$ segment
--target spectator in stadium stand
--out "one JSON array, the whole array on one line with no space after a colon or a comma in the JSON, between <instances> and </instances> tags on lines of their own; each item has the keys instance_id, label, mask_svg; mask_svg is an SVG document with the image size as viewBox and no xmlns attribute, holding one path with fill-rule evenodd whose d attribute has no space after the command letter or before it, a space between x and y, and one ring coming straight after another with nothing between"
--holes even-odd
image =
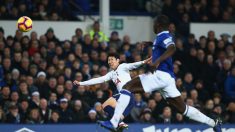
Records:
<instances>
[{"instance_id":1,"label":"spectator in stadium stand","mask_svg":"<svg viewBox=\"0 0 235 132\"><path fill-rule=\"evenodd\" d=\"M3 71L4 74L8 73L12 71L12 63L10 57L8 58L7 56L6 58L4 57L2 61L2 66L1 64ZM4 82L4 77L2 77L2 78Z\"/></svg>"},{"instance_id":2,"label":"spectator in stadium stand","mask_svg":"<svg viewBox=\"0 0 235 132\"><path fill-rule=\"evenodd\" d=\"M190 52L188 51L192 48L194 48L198 49L199 47L199 46L194 34L189 34L189 35L184 45L186 45L184 47L186 52Z\"/></svg>"},{"instance_id":3,"label":"spectator in stadium stand","mask_svg":"<svg viewBox=\"0 0 235 132\"><path fill-rule=\"evenodd\" d=\"M85 53L89 53L90 52L92 40L90 35L89 34L85 34L83 38L85 38L83 40L82 47L82 51Z\"/></svg>"},{"instance_id":4,"label":"spectator in stadium stand","mask_svg":"<svg viewBox=\"0 0 235 132\"><path fill-rule=\"evenodd\" d=\"M20 51L18 52L14 52L13 60L12 63L13 61L12 65L14 68L19 69L20 69L21 62L22 56L21 52Z\"/></svg>"},{"instance_id":5,"label":"spectator in stadium stand","mask_svg":"<svg viewBox=\"0 0 235 132\"><path fill-rule=\"evenodd\" d=\"M29 110L29 105L28 100L23 100L20 102L19 111L21 119L21 123L26 123L26 122L29 112L30 108Z\"/></svg>"},{"instance_id":6,"label":"spectator in stadium stand","mask_svg":"<svg viewBox=\"0 0 235 132\"><path fill-rule=\"evenodd\" d=\"M184 77L183 86L188 93L190 92L190 89L191 91L194 87L193 82L193 77L192 73L189 72L185 74Z\"/></svg>"},{"instance_id":7,"label":"spectator in stadium stand","mask_svg":"<svg viewBox=\"0 0 235 132\"><path fill-rule=\"evenodd\" d=\"M16 42L20 42L21 38L23 37L23 33L19 30L16 30L14 38L15 43ZM18 18L17 17L17 19L18 19Z\"/></svg>"},{"instance_id":8,"label":"spectator in stadium stand","mask_svg":"<svg viewBox=\"0 0 235 132\"><path fill-rule=\"evenodd\" d=\"M57 94L53 92L51 92L50 95L48 102L48 107L53 110L56 110L57 109L59 105L57 101Z\"/></svg>"},{"instance_id":9,"label":"spectator in stadium stand","mask_svg":"<svg viewBox=\"0 0 235 132\"><path fill-rule=\"evenodd\" d=\"M178 31L180 36L184 38L182 39L186 39L188 37L189 33L189 25L190 21L189 18L190 20L189 15L188 13L183 13L185 14L182 14L181 18L180 22L181 21L178 25Z\"/></svg>"},{"instance_id":10,"label":"spectator in stadium stand","mask_svg":"<svg viewBox=\"0 0 235 132\"><path fill-rule=\"evenodd\" d=\"M41 100L40 98L39 111L39 112L42 118L42 120L44 123L48 123L49 120L51 115L52 110L49 108L48 107L48 103L46 99L42 98Z\"/></svg>"},{"instance_id":11,"label":"spectator in stadium stand","mask_svg":"<svg viewBox=\"0 0 235 132\"><path fill-rule=\"evenodd\" d=\"M39 109L35 108L34 108L30 110L30 113L28 118L27 121L28 124L43 124L44 123L42 119L41 120L41 116L39 112Z\"/></svg>"},{"instance_id":12,"label":"spectator in stadium stand","mask_svg":"<svg viewBox=\"0 0 235 132\"><path fill-rule=\"evenodd\" d=\"M34 64L31 64L29 69L29 73L34 79L37 75L38 71L38 66ZM35 83L34 82L34 84L35 84Z\"/></svg>"},{"instance_id":13,"label":"spectator in stadium stand","mask_svg":"<svg viewBox=\"0 0 235 132\"><path fill-rule=\"evenodd\" d=\"M20 70L20 74L23 75L29 75L29 68L30 62L28 58L27 57L23 57L21 61L21 66L19 70Z\"/></svg>"},{"instance_id":14,"label":"spectator in stadium stand","mask_svg":"<svg viewBox=\"0 0 235 132\"><path fill-rule=\"evenodd\" d=\"M152 117L152 113L151 109L147 108L146 108L141 112L140 117L140 123L156 123L155 119Z\"/></svg>"},{"instance_id":15,"label":"spectator in stadium stand","mask_svg":"<svg viewBox=\"0 0 235 132\"><path fill-rule=\"evenodd\" d=\"M21 81L19 84L18 90L19 96L19 100L22 100L20 101L25 100L29 100L30 98L31 92L30 94L29 89L27 83L25 81Z\"/></svg>"},{"instance_id":16,"label":"spectator in stadium stand","mask_svg":"<svg viewBox=\"0 0 235 132\"><path fill-rule=\"evenodd\" d=\"M37 108L35 109L39 108L40 102L40 93L36 91L37 92L32 93L31 99L29 101L29 105L30 109L32 109Z\"/></svg>"},{"instance_id":17,"label":"spectator in stadium stand","mask_svg":"<svg viewBox=\"0 0 235 132\"><path fill-rule=\"evenodd\" d=\"M120 38L119 39L119 35L117 31L113 31L111 34L109 41L109 47L114 47L112 48L118 49L122 46L122 42Z\"/></svg>"},{"instance_id":18,"label":"spectator in stadium stand","mask_svg":"<svg viewBox=\"0 0 235 132\"><path fill-rule=\"evenodd\" d=\"M210 98L210 96L207 89L206 88L208 87L205 87L203 82L205 82L201 80L197 80L196 82L195 80L195 89L196 89L198 93L198 97L199 101L200 101L204 102Z\"/></svg>"},{"instance_id":19,"label":"spectator in stadium stand","mask_svg":"<svg viewBox=\"0 0 235 132\"><path fill-rule=\"evenodd\" d=\"M222 121L225 122L223 121L228 120L225 118L227 118L226 114L225 114L223 109L221 105L215 105L213 109L213 112L215 116L220 116Z\"/></svg>"},{"instance_id":20,"label":"spectator in stadium stand","mask_svg":"<svg viewBox=\"0 0 235 132\"><path fill-rule=\"evenodd\" d=\"M219 68L215 63L215 59L214 61L213 55L209 54L208 54L205 59L205 63L202 68L203 68L202 71L201 80L203 80L204 87L208 88L209 89L213 88L214 83L216 80L216 76L219 70ZM206 90L202 90L200 91L204 91Z\"/></svg>"},{"instance_id":21,"label":"spectator in stadium stand","mask_svg":"<svg viewBox=\"0 0 235 132\"><path fill-rule=\"evenodd\" d=\"M107 36L106 37L105 33L100 30L100 23L97 21L96 20L93 24L92 30L88 32L90 33L89 34L92 40L96 37L97 37L99 42L108 42L109 40Z\"/></svg>"},{"instance_id":22,"label":"spectator in stadium stand","mask_svg":"<svg viewBox=\"0 0 235 132\"><path fill-rule=\"evenodd\" d=\"M89 60L90 64L90 66L88 63L84 63L82 66L82 70L83 78L85 80L87 80L91 78L90 70L91 72L90 68L92 64ZM83 60L88 60L84 58L87 58L89 56L85 54L83 56L84 59Z\"/></svg>"},{"instance_id":23,"label":"spectator in stadium stand","mask_svg":"<svg viewBox=\"0 0 235 132\"><path fill-rule=\"evenodd\" d=\"M217 44L218 40L216 39L215 32L211 30L209 32L208 30L207 37L207 42L208 44L211 40L212 41Z\"/></svg>"},{"instance_id":24,"label":"spectator in stadium stand","mask_svg":"<svg viewBox=\"0 0 235 132\"><path fill-rule=\"evenodd\" d=\"M216 90L215 88L215 92L222 92L220 93L224 94L224 87L225 81L227 77L227 76L229 73L232 66L232 64L230 60L226 59L223 61L222 69L218 72L217 77L217 86L218 86Z\"/></svg>"},{"instance_id":25,"label":"spectator in stadium stand","mask_svg":"<svg viewBox=\"0 0 235 132\"><path fill-rule=\"evenodd\" d=\"M226 109L229 117L228 122L230 123L234 123L235 121L235 103L234 102L230 102L232 103L229 103L227 109Z\"/></svg>"},{"instance_id":26,"label":"spectator in stadium stand","mask_svg":"<svg viewBox=\"0 0 235 132\"><path fill-rule=\"evenodd\" d=\"M227 75L225 83L225 97L228 102L234 102L235 100L235 66L233 66L229 74Z\"/></svg>"},{"instance_id":27,"label":"spectator in stadium stand","mask_svg":"<svg viewBox=\"0 0 235 132\"><path fill-rule=\"evenodd\" d=\"M10 97L11 101L11 103L15 104L18 108L19 106L19 102L20 104L19 99L19 95L17 91L13 91L13 93L12 91L10 96L12 97Z\"/></svg>"},{"instance_id":28,"label":"spectator in stadium stand","mask_svg":"<svg viewBox=\"0 0 235 132\"><path fill-rule=\"evenodd\" d=\"M2 109L3 107L3 110L7 109L8 104L9 106L10 100L10 94L11 90L10 92L10 87L6 85L7 86L3 86L1 89L0 100L0 105Z\"/></svg>"},{"instance_id":29,"label":"spectator in stadium stand","mask_svg":"<svg viewBox=\"0 0 235 132\"><path fill-rule=\"evenodd\" d=\"M141 111L143 111L143 109L147 107L147 103L142 100L142 95L140 93L136 93L134 94L135 102L134 107L132 109L130 113L131 116L134 122L139 122L139 118L141 114Z\"/></svg>"},{"instance_id":30,"label":"spectator in stadium stand","mask_svg":"<svg viewBox=\"0 0 235 132\"><path fill-rule=\"evenodd\" d=\"M150 112L152 117L156 120L157 119L159 115L161 110L157 110L157 105L158 105L154 99L152 98L151 98L146 101L148 101L147 104L147 108L151 110L151 112Z\"/></svg>"},{"instance_id":31,"label":"spectator in stadium stand","mask_svg":"<svg viewBox=\"0 0 235 132\"><path fill-rule=\"evenodd\" d=\"M75 100L73 106L73 114L74 112L73 117L73 123L80 123L84 122L84 121L87 117L86 118L85 110L83 104L81 100Z\"/></svg>"},{"instance_id":32,"label":"spectator in stadium stand","mask_svg":"<svg viewBox=\"0 0 235 132\"><path fill-rule=\"evenodd\" d=\"M54 110L56 111L52 111L50 119L48 122L50 124L54 124L61 123L60 119L60 115L58 111Z\"/></svg>"},{"instance_id":33,"label":"spectator in stadium stand","mask_svg":"<svg viewBox=\"0 0 235 132\"><path fill-rule=\"evenodd\" d=\"M12 78L11 91L16 91L17 89L17 85L19 84L20 74L19 70L17 69L13 69L11 75Z\"/></svg>"},{"instance_id":34,"label":"spectator in stadium stand","mask_svg":"<svg viewBox=\"0 0 235 132\"><path fill-rule=\"evenodd\" d=\"M35 84L35 85L38 89L41 97L42 98L48 99L49 97L49 91L50 93L49 89L50 90L48 86L48 81L46 79L46 73L42 71L41 71L37 74L37 78Z\"/></svg>"},{"instance_id":35,"label":"spectator in stadium stand","mask_svg":"<svg viewBox=\"0 0 235 132\"><path fill-rule=\"evenodd\" d=\"M162 123L167 124L174 123L174 118L173 117L171 108L169 106L165 106L167 107L164 107L162 114L160 115L158 120L157 121L158 123Z\"/></svg>"},{"instance_id":36,"label":"spectator in stadium stand","mask_svg":"<svg viewBox=\"0 0 235 132\"><path fill-rule=\"evenodd\" d=\"M37 40L34 40L33 42L32 40L28 51L29 55L29 56L33 56L37 51L38 53L39 48L39 44Z\"/></svg>"},{"instance_id":37,"label":"spectator in stadium stand","mask_svg":"<svg viewBox=\"0 0 235 132\"><path fill-rule=\"evenodd\" d=\"M93 102L101 102L101 103L105 102L107 98L105 98L103 90L100 88L100 84L97 84L98 88L96 86L95 95L95 99L94 97Z\"/></svg>"},{"instance_id":38,"label":"spectator in stadium stand","mask_svg":"<svg viewBox=\"0 0 235 132\"><path fill-rule=\"evenodd\" d=\"M35 85L34 83L34 79L31 75L27 75L29 76L26 76L26 83L27 83L30 94L31 94L36 91L38 91L38 89Z\"/></svg>"},{"instance_id":39,"label":"spectator in stadium stand","mask_svg":"<svg viewBox=\"0 0 235 132\"><path fill-rule=\"evenodd\" d=\"M9 109L8 107L9 112L6 116L6 123L17 124L22 123L19 121L21 121L18 107L14 104L10 104Z\"/></svg>"},{"instance_id":40,"label":"spectator in stadium stand","mask_svg":"<svg viewBox=\"0 0 235 132\"><path fill-rule=\"evenodd\" d=\"M64 75L65 81L72 80L72 71L70 67L65 67L64 71Z\"/></svg>"},{"instance_id":41,"label":"spectator in stadium stand","mask_svg":"<svg viewBox=\"0 0 235 132\"><path fill-rule=\"evenodd\" d=\"M99 55L98 51L93 49L92 51L91 49L90 59L92 63L99 63L99 56L97 55Z\"/></svg>"},{"instance_id":42,"label":"spectator in stadium stand","mask_svg":"<svg viewBox=\"0 0 235 132\"><path fill-rule=\"evenodd\" d=\"M83 30L80 28L76 28L75 33L76 39L77 37L77 42L80 43L84 42L83 34Z\"/></svg>"},{"instance_id":43,"label":"spectator in stadium stand","mask_svg":"<svg viewBox=\"0 0 235 132\"><path fill-rule=\"evenodd\" d=\"M47 42L54 41L56 43L60 42L59 41L59 39L55 36L53 28L49 27L51 28L48 28L48 29L45 35L46 35L47 38Z\"/></svg>"},{"instance_id":44,"label":"spectator in stadium stand","mask_svg":"<svg viewBox=\"0 0 235 132\"><path fill-rule=\"evenodd\" d=\"M223 33L219 36L221 37L221 43L222 41L224 43L224 47L226 47L226 46L231 44L231 42L229 42L229 38L232 38L230 37L232 36L227 33Z\"/></svg>"},{"instance_id":45,"label":"spectator in stadium stand","mask_svg":"<svg viewBox=\"0 0 235 132\"><path fill-rule=\"evenodd\" d=\"M194 103L194 106L199 109L203 108L202 107L202 104L200 100L198 98L198 94L197 90L193 89L190 91L190 96Z\"/></svg>"},{"instance_id":46,"label":"spectator in stadium stand","mask_svg":"<svg viewBox=\"0 0 235 132\"><path fill-rule=\"evenodd\" d=\"M59 110L60 118L61 123L72 123L73 119L73 114L70 108L69 109L68 100L65 98L61 98L60 101L60 106Z\"/></svg>"},{"instance_id":47,"label":"spectator in stadium stand","mask_svg":"<svg viewBox=\"0 0 235 132\"><path fill-rule=\"evenodd\" d=\"M2 43L1 41L1 43L0 46L1 44L2 46L1 48L1 46L0 47L1 49L2 47L2 52L1 50L1 52L4 54L2 55L4 58L8 58L6 57L11 58L11 52L10 48L7 47L3 48L3 41ZM5 47L5 44L4 45Z\"/></svg>"},{"instance_id":48,"label":"spectator in stadium stand","mask_svg":"<svg viewBox=\"0 0 235 132\"><path fill-rule=\"evenodd\" d=\"M204 108L203 112L204 110L204 113L211 117L212 116L214 116L212 114L214 106L214 101L212 99L208 99L205 104Z\"/></svg>"},{"instance_id":49,"label":"spectator in stadium stand","mask_svg":"<svg viewBox=\"0 0 235 132\"><path fill-rule=\"evenodd\" d=\"M89 110L88 115L87 123L95 123L97 120L97 113L94 109L90 109L92 110Z\"/></svg>"},{"instance_id":50,"label":"spectator in stadium stand","mask_svg":"<svg viewBox=\"0 0 235 132\"><path fill-rule=\"evenodd\" d=\"M64 98L66 98L67 99L69 103L69 107L71 108L72 106L72 102L71 97L72 99L72 95L71 91L67 90L64 92Z\"/></svg>"}]
</instances>

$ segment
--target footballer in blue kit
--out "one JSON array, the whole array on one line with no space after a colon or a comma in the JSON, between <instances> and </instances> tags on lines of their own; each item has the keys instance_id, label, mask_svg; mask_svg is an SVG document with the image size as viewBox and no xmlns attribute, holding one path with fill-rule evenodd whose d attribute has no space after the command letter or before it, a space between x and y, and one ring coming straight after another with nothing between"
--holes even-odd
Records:
<instances>
[{"instance_id":1,"label":"footballer in blue kit","mask_svg":"<svg viewBox=\"0 0 235 132\"><path fill-rule=\"evenodd\" d=\"M152 51L152 62L155 62L166 50L169 45L174 45L173 39L170 33L168 32L170 31L164 31L160 33L159 33L155 39L153 44ZM157 70L163 71L169 73L172 77L176 77L174 75L173 69L173 65L172 58L170 57L161 62L157 68Z\"/></svg>"},{"instance_id":2,"label":"footballer in blue kit","mask_svg":"<svg viewBox=\"0 0 235 132\"><path fill-rule=\"evenodd\" d=\"M150 66L152 70L148 73L142 74L128 82L124 85L122 90L120 92L121 94L117 102L114 113L113 118L109 121L101 121L99 122L101 126L113 131L115 131L121 119L120 117L127 106L128 106L130 98L128 94L126 94L123 90L127 90L131 92L151 92L156 90L160 91L161 94L168 103L172 106L177 109L177 111L188 117L193 120L206 124L213 128L214 132L221 132L221 121L219 118L215 119L212 119L201 112L195 108L191 106L186 105L181 97L181 93L178 90L175 84L175 77L173 71L173 63L172 56L175 51L175 44L171 35L168 30L169 24L170 22L168 16L162 15L157 17L154 21L153 30L157 35L153 43L152 52L152 62Z\"/></svg>"}]
</instances>

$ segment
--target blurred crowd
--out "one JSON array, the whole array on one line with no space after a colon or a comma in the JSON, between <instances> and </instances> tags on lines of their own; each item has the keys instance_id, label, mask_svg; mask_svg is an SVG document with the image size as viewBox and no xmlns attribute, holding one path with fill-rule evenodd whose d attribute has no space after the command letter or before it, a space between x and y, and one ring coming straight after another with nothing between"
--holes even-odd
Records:
<instances>
[{"instance_id":1,"label":"blurred crowd","mask_svg":"<svg viewBox=\"0 0 235 132\"><path fill-rule=\"evenodd\" d=\"M167 15L174 24L176 25L178 37L188 37L189 33L189 26L190 22L215 22L230 23L235 22L235 0L117 0L110 0L110 14L128 15L145 15L154 17L163 14ZM93 14L97 14L99 11L99 0L0 0L0 19L11 20L16 20L22 16L28 16L34 20L65 21L76 21L83 20L82 15L89 16Z\"/></svg>"},{"instance_id":2,"label":"blurred crowd","mask_svg":"<svg viewBox=\"0 0 235 132\"><path fill-rule=\"evenodd\" d=\"M92 86L74 86L72 82L74 80L82 81L101 76L106 74L109 70L107 62L107 53L119 53L121 62L134 62L139 61L151 55L151 45L142 49L142 42L132 42L130 37L126 35L121 39L117 31L113 31L108 38L100 29L99 22L94 22L93 29L86 34L79 28L76 29L74 34L70 40L60 41L56 36L53 29L49 28L45 34L38 34L32 30L30 36L23 35L23 33L17 30L14 36L4 36L4 28L0 27L0 123L28 123L32 124L51 123L91 123L99 120L108 119L107 114L103 112L101 105L103 102L117 92L113 83L109 82ZM221 34L221 38L215 38L215 31L208 31L208 36L201 36L198 41L192 33L184 42L180 37L176 37L174 28L170 27L170 31L175 37L175 41L177 50L174 56L174 72L176 75L176 86L179 89L186 104L196 107L209 116L220 116L227 123L235 123L235 52L235 35ZM153 123L193 123L193 122L174 110L165 102L160 93L156 91L152 93L138 93L134 94L135 100L135 105L130 115L124 120L128 122ZM130 73L132 77L145 72L146 68L143 67Z\"/></svg>"}]
</instances>

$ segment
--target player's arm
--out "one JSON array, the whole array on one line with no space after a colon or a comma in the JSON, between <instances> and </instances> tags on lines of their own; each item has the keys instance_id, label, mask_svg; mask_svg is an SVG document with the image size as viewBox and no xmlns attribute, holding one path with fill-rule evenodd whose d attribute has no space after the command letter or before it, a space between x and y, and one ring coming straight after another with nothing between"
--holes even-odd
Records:
<instances>
[{"instance_id":1,"label":"player's arm","mask_svg":"<svg viewBox=\"0 0 235 132\"><path fill-rule=\"evenodd\" d=\"M160 63L168 58L173 55L176 49L174 43L172 43L167 46L167 50L154 62L153 61L153 66L156 67L160 64Z\"/></svg>"},{"instance_id":2,"label":"player's arm","mask_svg":"<svg viewBox=\"0 0 235 132\"><path fill-rule=\"evenodd\" d=\"M126 64L128 70L136 69L137 68L145 64L149 64L152 60L152 57L150 57L145 60L137 62L131 63Z\"/></svg>"},{"instance_id":3,"label":"player's arm","mask_svg":"<svg viewBox=\"0 0 235 132\"><path fill-rule=\"evenodd\" d=\"M86 81L80 82L76 80L72 83L74 83L74 85L78 85L79 87L79 85L83 86L88 85L93 85L101 83L106 82L110 80L111 80L110 73L107 73L106 75L96 78L91 79Z\"/></svg>"}]
</instances>

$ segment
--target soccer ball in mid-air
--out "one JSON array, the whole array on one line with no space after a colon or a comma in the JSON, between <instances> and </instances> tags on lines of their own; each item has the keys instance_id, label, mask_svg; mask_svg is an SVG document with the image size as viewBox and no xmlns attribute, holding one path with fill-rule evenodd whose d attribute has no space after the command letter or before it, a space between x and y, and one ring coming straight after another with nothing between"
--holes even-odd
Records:
<instances>
[{"instance_id":1,"label":"soccer ball in mid-air","mask_svg":"<svg viewBox=\"0 0 235 132\"><path fill-rule=\"evenodd\" d=\"M30 18L26 16L23 16L19 18L17 22L17 26L18 30L22 31L23 32L27 32L31 30L32 28L33 23L31 19Z\"/></svg>"}]
</instances>

